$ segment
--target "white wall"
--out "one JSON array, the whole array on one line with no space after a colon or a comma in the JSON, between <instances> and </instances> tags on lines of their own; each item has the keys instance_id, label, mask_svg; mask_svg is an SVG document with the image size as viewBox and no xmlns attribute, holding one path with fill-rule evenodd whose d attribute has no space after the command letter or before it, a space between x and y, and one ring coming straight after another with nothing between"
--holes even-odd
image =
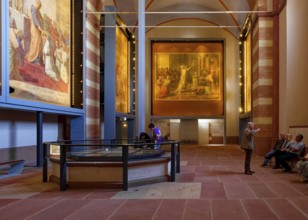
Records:
<instances>
[{"instance_id":1,"label":"white wall","mask_svg":"<svg viewBox=\"0 0 308 220\"><path fill-rule=\"evenodd\" d=\"M308 114L307 116L308 104L306 94L306 90L308 87L308 79L307 75L308 71L308 64L307 60L308 56L308 43L307 39L308 31L307 18L308 0L293 0L291 1L287 1L287 8L286 13L287 17L286 26L286 40L287 44L286 53L286 62L287 60L286 69L286 101L285 105L286 111L287 125L290 126L308 125Z\"/></svg>"},{"instance_id":2,"label":"white wall","mask_svg":"<svg viewBox=\"0 0 308 220\"><path fill-rule=\"evenodd\" d=\"M198 143L198 134L199 136L198 127L198 120L196 119L189 120L185 119L186 120L181 120L180 127L180 140L187 141L193 141L194 143Z\"/></svg>"},{"instance_id":3,"label":"white wall","mask_svg":"<svg viewBox=\"0 0 308 220\"><path fill-rule=\"evenodd\" d=\"M146 91L147 97L146 99L147 113L146 117L149 118L151 113L150 107L151 105L151 86L150 84L151 80L150 39L179 39L183 38L198 39L225 39L225 80L226 84L225 88L226 112L226 136L238 136L239 126L239 121L238 104L239 100L238 85L238 80L237 76L238 72L238 40L230 33L223 29L216 28L212 29L208 28L204 29L200 28L195 29L191 28L189 30L180 28L174 28L166 29L155 28L146 33L146 57L147 55L146 63ZM212 24L200 20L182 19L166 23L164 25L178 26L205 25L207 26Z\"/></svg>"},{"instance_id":4,"label":"white wall","mask_svg":"<svg viewBox=\"0 0 308 220\"><path fill-rule=\"evenodd\" d=\"M10 110L0 110L0 148L7 148L23 146L29 146L36 145L36 115L35 113ZM59 131L58 127L57 116L53 115L43 115L43 141L53 141L57 140Z\"/></svg>"},{"instance_id":5,"label":"white wall","mask_svg":"<svg viewBox=\"0 0 308 220\"><path fill-rule=\"evenodd\" d=\"M200 120L199 118L198 123L198 131L199 141L198 139L199 144L209 144L209 120Z\"/></svg>"},{"instance_id":6,"label":"white wall","mask_svg":"<svg viewBox=\"0 0 308 220\"><path fill-rule=\"evenodd\" d=\"M180 140L180 120L176 119L177 120L173 119L171 120L170 121L170 139L173 140Z\"/></svg>"}]
</instances>

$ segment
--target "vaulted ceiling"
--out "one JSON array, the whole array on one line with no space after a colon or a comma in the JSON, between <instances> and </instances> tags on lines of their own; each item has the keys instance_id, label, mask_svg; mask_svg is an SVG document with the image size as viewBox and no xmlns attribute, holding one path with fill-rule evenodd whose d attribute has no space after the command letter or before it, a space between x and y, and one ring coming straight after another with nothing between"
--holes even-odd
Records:
<instances>
[{"instance_id":1,"label":"vaulted ceiling","mask_svg":"<svg viewBox=\"0 0 308 220\"><path fill-rule=\"evenodd\" d=\"M152 28L158 28L163 25L168 25L168 22L183 19L194 19L206 21L211 26L215 26L212 28L224 28L236 37L238 37L248 14L253 13L253 9L257 2L259 6L265 1L253 0L145 0L146 10L146 29L148 30ZM128 27L130 27L132 31L136 31L136 27L138 24L138 0L110 0L108 3L115 6L119 15ZM194 27L193 21L191 26Z\"/></svg>"}]
</instances>

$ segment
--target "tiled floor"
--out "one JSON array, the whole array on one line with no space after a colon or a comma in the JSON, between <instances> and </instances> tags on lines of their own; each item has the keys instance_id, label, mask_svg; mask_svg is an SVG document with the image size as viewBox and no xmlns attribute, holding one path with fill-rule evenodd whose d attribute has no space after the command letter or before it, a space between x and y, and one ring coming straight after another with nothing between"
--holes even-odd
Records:
<instances>
[{"instance_id":1,"label":"tiled floor","mask_svg":"<svg viewBox=\"0 0 308 220\"><path fill-rule=\"evenodd\" d=\"M212 219L232 220L249 219L255 220L282 219L308 219L308 184L299 181L300 177L297 173L285 173L280 170L275 170L268 167L260 167L263 157L253 156L252 168L257 172L251 176L243 174L244 153L236 146L194 146L182 145L181 164L181 173L177 175L177 181L173 183L169 182L155 184L132 188L127 191L94 189L70 189L61 193L58 186L52 183L42 183L41 169L35 168L26 168L22 176L0 180L0 219L37 219L41 220L56 219L83 219L120 219L142 219L169 220L184 219L201 220Z\"/></svg>"}]
</instances>

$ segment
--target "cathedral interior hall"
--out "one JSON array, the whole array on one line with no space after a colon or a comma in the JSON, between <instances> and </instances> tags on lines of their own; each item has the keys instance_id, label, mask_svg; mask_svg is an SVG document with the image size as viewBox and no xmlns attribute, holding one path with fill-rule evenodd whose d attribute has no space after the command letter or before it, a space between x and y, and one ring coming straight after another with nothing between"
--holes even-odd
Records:
<instances>
[{"instance_id":1,"label":"cathedral interior hall","mask_svg":"<svg viewBox=\"0 0 308 220\"><path fill-rule=\"evenodd\" d=\"M0 219L206 219L308 219L308 102L303 101L307 82L306 74L308 67L307 17L308 1L302 0L132 0L128 1L116 0L9 0L0 2L1 33L0 56Z\"/></svg>"}]
</instances>

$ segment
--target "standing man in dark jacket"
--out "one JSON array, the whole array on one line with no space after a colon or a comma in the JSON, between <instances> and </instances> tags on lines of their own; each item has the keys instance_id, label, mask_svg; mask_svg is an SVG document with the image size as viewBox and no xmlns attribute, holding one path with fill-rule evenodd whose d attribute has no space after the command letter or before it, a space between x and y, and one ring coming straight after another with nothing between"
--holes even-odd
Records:
<instances>
[{"instance_id":1,"label":"standing man in dark jacket","mask_svg":"<svg viewBox=\"0 0 308 220\"><path fill-rule=\"evenodd\" d=\"M249 122L248 121L247 126L243 133L241 144L241 148L245 150L245 164L244 166L246 175L251 175L255 172L253 171L251 171L250 166L251 161L252 153L254 149L254 134L255 134L260 131L260 128L256 129L254 129L254 124L253 122Z\"/></svg>"}]
</instances>

